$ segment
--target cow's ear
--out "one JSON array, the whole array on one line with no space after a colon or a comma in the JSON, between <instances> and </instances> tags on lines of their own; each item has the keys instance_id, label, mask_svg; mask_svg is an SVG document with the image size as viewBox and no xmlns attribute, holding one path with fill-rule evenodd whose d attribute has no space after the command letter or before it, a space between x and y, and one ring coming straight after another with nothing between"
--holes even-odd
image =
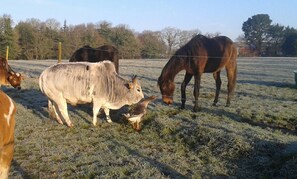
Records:
<instances>
[{"instance_id":1,"label":"cow's ear","mask_svg":"<svg viewBox=\"0 0 297 179\"><path fill-rule=\"evenodd\" d=\"M133 82L129 82L124 85L129 89L133 89L134 87L134 83Z\"/></svg>"},{"instance_id":2,"label":"cow's ear","mask_svg":"<svg viewBox=\"0 0 297 179\"><path fill-rule=\"evenodd\" d=\"M134 75L132 78L132 82L135 84L137 81L137 75Z\"/></svg>"}]
</instances>

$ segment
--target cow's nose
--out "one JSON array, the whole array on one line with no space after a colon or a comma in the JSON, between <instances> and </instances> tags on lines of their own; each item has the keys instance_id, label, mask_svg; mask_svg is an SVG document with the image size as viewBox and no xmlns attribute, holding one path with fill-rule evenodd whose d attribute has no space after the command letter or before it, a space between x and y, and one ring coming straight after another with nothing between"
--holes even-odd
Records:
<instances>
[{"instance_id":1,"label":"cow's nose","mask_svg":"<svg viewBox=\"0 0 297 179\"><path fill-rule=\"evenodd\" d=\"M21 87L19 86L16 88L19 90L21 90Z\"/></svg>"}]
</instances>

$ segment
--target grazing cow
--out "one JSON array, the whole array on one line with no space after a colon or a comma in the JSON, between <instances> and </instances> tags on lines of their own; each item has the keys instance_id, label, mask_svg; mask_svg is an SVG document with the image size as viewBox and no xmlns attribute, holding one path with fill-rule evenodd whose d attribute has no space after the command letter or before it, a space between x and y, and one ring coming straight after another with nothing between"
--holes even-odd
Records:
<instances>
[{"instance_id":1,"label":"grazing cow","mask_svg":"<svg viewBox=\"0 0 297 179\"><path fill-rule=\"evenodd\" d=\"M20 87L21 82L24 78L23 77L20 73L16 73L8 64L6 60L6 59L0 57L0 86L3 85L8 86L9 84L13 86L14 88L21 89L21 85Z\"/></svg>"},{"instance_id":2,"label":"grazing cow","mask_svg":"<svg viewBox=\"0 0 297 179\"><path fill-rule=\"evenodd\" d=\"M67 110L67 103L72 105L88 103L93 103L93 124L97 125L97 115L100 109L103 108L108 122L112 122L109 115L109 109L118 109L125 105L129 105L134 104L141 100L144 96L140 85L137 79L135 78L130 82L122 78L116 73L114 64L109 61L102 61L104 62L92 63L85 62L71 63L64 63L53 65L42 72L39 79L39 85L41 90L48 98L48 106L51 119L54 118L61 124L63 124L62 119L66 122L69 127L73 126L73 125L69 118Z\"/></svg>"},{"instance_id":3,"label":"grazing cow","mask_svg":"<svg viewBox=\"0 0 297 179\"><path fill-rule=\"evenodd\" d=\"M114 46L108 45L104 45L97 48L93 48L87 45L75 51L73 55L71 57L69 61L70 62L97 62L101 61L108 60L114 63L116 70L117 73L119 73L119 60L118 51Z\"/></svg>"},{"instance_id":4,"label":"grazing cow","mask_svg":"<svg viewBox=\"0 0 297 179\"><path fill-rule=\"evenodd\" d=\"M0 177L1 179L6 178L4 179L8 178L9 171L11 162L13 157L14 147L14 136L15 118L16 108L14 103L11 98L4 93L4 92L0 91Z\"/></svg>"}]
</instances>

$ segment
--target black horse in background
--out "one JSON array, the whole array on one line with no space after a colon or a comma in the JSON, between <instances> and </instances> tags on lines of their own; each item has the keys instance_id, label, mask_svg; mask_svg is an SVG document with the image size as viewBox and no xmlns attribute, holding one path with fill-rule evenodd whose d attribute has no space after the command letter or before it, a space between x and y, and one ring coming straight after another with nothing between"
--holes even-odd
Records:
<instances>
[{"instance_id":1,"label":"black horse in background","mask_svg":"<svg viewBox=\"0 0 297 179\"><path fill-rule=\"evenodd\" d=\"M80 48L74 52L69 61L70 62L97 62L101 61L108 60L114 63L116 70L117 73L119 73L119 57L117 48L111 45L103 45L97 48L93 48L87 45Z\"/></svg>"}]
</instances>

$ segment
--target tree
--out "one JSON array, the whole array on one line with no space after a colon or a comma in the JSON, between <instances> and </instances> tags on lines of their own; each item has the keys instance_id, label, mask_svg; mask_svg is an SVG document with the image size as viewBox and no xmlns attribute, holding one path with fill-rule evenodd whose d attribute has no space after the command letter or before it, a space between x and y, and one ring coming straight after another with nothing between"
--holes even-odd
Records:
<instances>
[{"instance_id":1,"label":"tree","mask_svg":"<svg viewBox=\"0 0 297 179\"><path fill-rule=\"evenodd\" d=\"M282 51L285 56L297 56L297 30L293 28L287 27L284 32L284 42L282 46Z\"/></svg>"},{"instance_id":2,"label":"tree","mask_svg":"<svg viewBox=\"0 0 297 179\"><path fill-rule=\"evenodd\" d=\"M138 35L138 38L141 44L141 57L144 58L162 58L166 51L166 46L163 41L162 41L158 32L147 31L143 31L142 33Z\"/></svg>"},{"instance_id":3,"label":"tree","mask_svg":"<svg viewBox=\"0 0 297 179\"><path fill-rule=\"evenodd\" d=\"M283 42L284 36L284 26L282 26L279 24L274 24L276 25L271 25L268 31L268 33L267 35L268 39L266 51L267 56L277 56L281 55L281 47Z\"/></svg>"},{"instance_id":4,"label":"tree","mask_svg":"<svg viewBox=\"0 0 297 179\"><path fill-rule=\"evenodd\" d=\"M111 35L112 37L112 24L106 21L101 21L103 22L99 23L99 28L97 29L100 35L104 38L106 42L111 44L112 42L111 37L112 39Z\"/></svg>"},{"instance_id":5,"label":"tree","mask_svg":"<svg viewBox=\"0 0 297 179\"><path fill-rule=\"evenodd\" d=\"M265 50L263 46L264 43L268 42L269 38L268 35L272 20L270 19L269 15L265 14L259 14L253 16L243 23L242 29L244 33L246 41L250 48L254 51L259 55L263 55L264 50Z\"/></svg>"},{"instance_id":6,"label":"tree","mask_svg":"<svg viewBox=\"0 0 297 179\"><path fill-rule=\"evenodd\" d=\"M119 53L121 58L127 58L132 59L141 57L140 56L140 44L137 38L135 38L135 36L132 30L129 29L127 25L118 25L112 29L111 42L119 49Z\"/></svg>"},{"instance_id":7,"label":"tree","mask_svg":"<svg viewBox=\"0 0 297 179\"><path fill-rule=\"evenodd\" d=\"M19 37L18 42L21 49L19 55L18 54L18 59L24 59L29 60L34 58L35 51L35 47L37 43L37 39L36 32L33 26L30 24L26 22L19 22L15 29L19 35Z\"/></svg>"},{"instance_id":8,"label":"tree","mask_svg":"<svg viewBox=\"0 0 297 179\"><path fill-rule=\"evenodd\" d=\"M2 15L4 16L0 17L0 55L3 57L5 57L7 45L9 48L9 58L15 58L17 55L17 45L15 37L16 36L13 30L12 26L13 22L10 16L8 15Z\"/></svg>"},{"instance_id":9,"label":"tree","mask_svg":"<svg viewBox=\"0 0 297 179\"><path fill-rule=\"evenodd\" d=\"M161 32L161 36L166 45L167 45L167 49L166 56L169 56L173 54L173 53L178 47L179 38L181 31L180 29L169 27L165 27Z\"/></svg>"}]
</instances>

